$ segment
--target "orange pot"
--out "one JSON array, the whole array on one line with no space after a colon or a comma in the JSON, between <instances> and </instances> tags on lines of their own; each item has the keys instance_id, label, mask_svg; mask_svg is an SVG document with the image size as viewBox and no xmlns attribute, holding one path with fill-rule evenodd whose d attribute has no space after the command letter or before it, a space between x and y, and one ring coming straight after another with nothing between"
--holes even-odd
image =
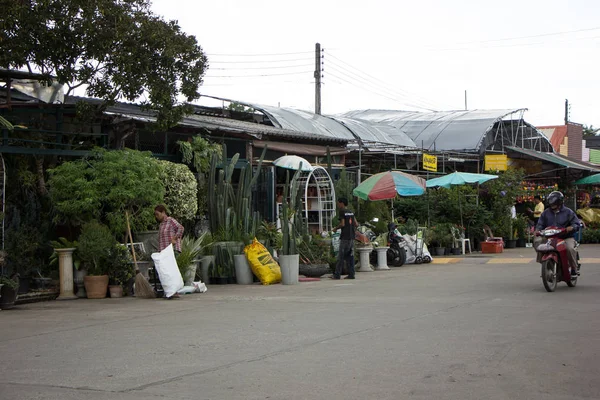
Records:
<instances>
[{"instance_id":1,"label":"orange pot","mask_svg":"<svg viewBox=\"0 0 600 400\"><path fill-rule=\"evenodd\" d=\"M120 285L110 285L109 287L110 297L113 298L119 298L123 297L123 287Z\"/></svg>"},{"instance_id":2,"label":"orange pot","mask_svg":"<svg viewBox=\"0 0 600 400\"><path fill-rule=\"evenodd\" d=\"M106 298L109 278L108 275L96 276L88 276L90 275L84 277L84 284L87 294L88 299L99 299Z\"/></svg>"}]
</instances>

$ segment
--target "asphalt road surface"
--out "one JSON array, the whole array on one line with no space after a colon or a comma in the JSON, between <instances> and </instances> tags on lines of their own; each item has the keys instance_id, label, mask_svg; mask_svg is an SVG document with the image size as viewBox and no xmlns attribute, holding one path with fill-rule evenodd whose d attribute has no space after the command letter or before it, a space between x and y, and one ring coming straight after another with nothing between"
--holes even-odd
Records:
<instances>
[{"instance_id":1,"label":"asphalt road surface","mask_svg":"<svg viewBox=\"0 0 600 400\"><path fill-rule=\"evenodd\" d=\"M207 293L184 296L181 300L145 300L132 298L38 303L0 312L0 399L122 400L185 399L472 399L600 399L600 245L582 245L583 273L576 289L561 283L555 293L547 293L541 284L539 265L534 263L531 249L511 250L493 258L481 256L453 259L437 259L435 264L402 267L387 271L359 273L356 280L325 280L291 286L210 286Z\"/></svg>"}]
</instances>

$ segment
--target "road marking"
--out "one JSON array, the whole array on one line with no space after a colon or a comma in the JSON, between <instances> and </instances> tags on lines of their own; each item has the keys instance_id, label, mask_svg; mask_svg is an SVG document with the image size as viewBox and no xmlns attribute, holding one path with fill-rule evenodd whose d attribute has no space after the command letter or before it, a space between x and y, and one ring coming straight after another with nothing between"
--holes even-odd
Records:
<instances>
[{"instance_id":1,"label":"road marking","mask_svg":"<svg viewBox=\"0 0 600 400\"><path fill-rule=\"evenodd\" d=\"M600 258L582 258L580 261L580 263L585 264L600 263Z\"/></svg>"},{"instance_id":2,"label":"road marking","mask_svg":"<svg viewBox=\"0 0 600 400\"><path fill-rule=\"evenodd\" d=\"M493 258L488 261L487 264L516 264L529 263L535 260L534 258Z\"/></svg>"},{"instance_id":3,"label":"road marking","mask_svg":"<svg viewBox=\"0 0 600 400\"><path fill-rule=\"evenodd\" d=\"M440 257L442 258L433 258L432 263L435 264L449 264L458 263L466 259L464 258L446 258Z\"/></svg>"}]
</instances>

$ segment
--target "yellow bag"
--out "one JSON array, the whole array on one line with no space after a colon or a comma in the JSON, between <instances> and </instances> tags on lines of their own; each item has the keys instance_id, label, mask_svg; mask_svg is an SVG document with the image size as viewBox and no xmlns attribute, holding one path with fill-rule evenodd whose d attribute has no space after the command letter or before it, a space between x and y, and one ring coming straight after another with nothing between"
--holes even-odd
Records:
<instances>
[{"instance_id":1,"label":"yellow bag","mask_svg":"<svg viewBox=\"0 0 600 400\"><path fill-rule=\"evenodd\" d=\"M275 261L267 249L255 238L252 243L246 246L244 250L250 266L253 272L259 279L263 285L268 285L278 283L281 281L281 272L279 264Z\"/></svg>"}]
</instances>

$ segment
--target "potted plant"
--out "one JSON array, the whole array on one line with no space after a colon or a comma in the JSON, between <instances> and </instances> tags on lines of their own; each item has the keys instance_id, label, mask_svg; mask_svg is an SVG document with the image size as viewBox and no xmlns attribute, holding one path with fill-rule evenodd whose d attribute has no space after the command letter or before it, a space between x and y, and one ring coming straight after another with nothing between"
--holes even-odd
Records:
<instances>
[{"instance_id":1,"label":"potted plant","mask_svg":"<svg viewBox=\"0 0 600 400\"><path fill-rule=\"evenodd\" d=\"M513 224L517 235L517 239L516 246L519 247L526 247L526 239L527 235L528 221L529 221L527 217L523 215L519 215Z\"/></svg>"},{"instance_id":2,"label":"potted plant","mask_svg":"<svg viewBox=\"0 0 600 400\"><path fill-rule=\"evenodd\" d=\"M227 284L231 282L230 278L232 277L235 267L233 255L236 254L241 254L240 245L234 242L227 243L215 243L214 249L215 257L215 262L209 269L210 283L215 284Z\"/></svg>"},{"instance_id":3,"label":"potted plant","mask_svg":"<svg viewBox=\"0 0 600 400\"><path fill-rule=\"evenodd\" d=\"M436 256L443 256L445 252L443 233L442 232L443 228L442 224L432 226L429 230L430 231L429 238L432 245L435 245L434 250Z\"/></svg>"},{"instance_id":4,"label":"potted plant","mask_svg":"<svg viewBox=\"0 0 600 400\"><path fill-rule=\"evenodd\" d=\"M109 290L111 298L116 298L123 297L123 285L129 282L129 281L133 276L133 269L131 253L129 251L126 245L117 243L110 250L108 259L106 260L109 279Z\"/></svg>"},{"instance_id":5,"label":"potted plant","mask_svg":"<svg viewBox=\"0 0 600 400\"><path fill-rule=\"evenodd\" d=\"M297 284L299 273L299 253L297 248L297 244L302 241L302 237L304 233L302 213L300 209L301 205L301 193L297 189L297 181L301 170L297 170L290 183L289 175L289 171L286 172L286 183L283 196L281 222L282 220L282 245L279 257L279 263L281 268L282 280L282 284Z\"/></svg>"},{"instance_id":6,"label":"potted plant","mask_svg":"<svg viewBox=\"0 0 600 400\"><path fill-rule=\"evenodd\" d=\"M78 241L79 243L78 247L79 255L82 261L86 266L88 271L88 275L84 277L84 283L88 298L92 299L105 298L107 293L109 279L108 272L108 259L116 241L112 235L108 227L96 221L91 221L83 226L82 232Z\"/></svg>"},{"instance_id":7,"label":"potted plant","mask_svg":"<svg viewBox=\"0 0 600 400\"><path fill-rule=\"evenodd\" d=\"M329 242L322 240L319 235L314 235L307 240L302 241L298 247L300 261L299 268L299 274L308 277L319 277L329 272L329 261L331 254L331 245Z\"/></svg>"},{"instance_id":8,"label":"potted plant","mask_svg":"<svg viewBox=\"0 0 600 400\"><path fill-rule=\"evenodd\" d=\"M188 235L183 237L181 243L181 253L176 258L179 269L184 280L184 284L187 286L191 286L195 278L198 264L200 261L200 257L206 244L208 236L206 233L195 239Z\"/></svg>"},{"instance_id":9,"label":"potted plant","mask_svg":"<svg viewBox=\"0 0 600 400\"><path fill-rule=\"evenodd\" d=\"M517 221L517 219L513 219L511 216L506 222L508 229L508 239L506 242L506 248L516 248L517 244L516 245L517 239L515 225Z\"/></svg>"},{"instance_id":10,"label":"potted plant","mask_svg":"<svg viewBox=\"0 0 600 400\"><path fill-rule=\"evenodd\" d=\"M14 274L12 278L4 276L0 276L0 309L9 309L13 308L18 295L19 283L18 274Z\"/></svg>"},{"instance_id":11,"label":"potted plant","mask_svg":"<svg viewBox=\"0 0 600 400\"><path fill-rule=\"evenodd\" d=\"M257 237L262 244L266 247L273 256L276 256L276 251L281 248L282 234L277 227L277 223L273 222L262 221L261 225L258 228L257 233Z\"/></svg>"}]
</instances>

